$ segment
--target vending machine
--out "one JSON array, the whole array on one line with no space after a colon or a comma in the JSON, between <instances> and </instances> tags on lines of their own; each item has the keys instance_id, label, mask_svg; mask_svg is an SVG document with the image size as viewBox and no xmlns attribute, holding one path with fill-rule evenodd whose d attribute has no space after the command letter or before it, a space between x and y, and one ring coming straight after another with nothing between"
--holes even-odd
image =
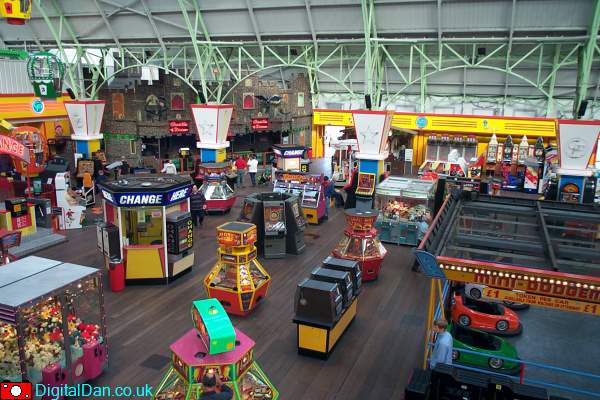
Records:
<instances>
[{"instance_id":1,"label":"vending machine","mask_svg":"<svg viewBox=\"0 0 600 400\"><path fill-rule=\"evenodd\" d=\"M193 227L190 213L180 211L168 214L166 218L167 236L167 253L174 255L180 255L193 247Z\"/></svg>"},{"instance_id":2,"label":"vending machine","mask_svg":"<svg viewBox=\"0 0 600 400\"><path fill-rule=\"evenodd\" d=\"M264 235L264 258L281 258L285 257L286 251L286 243L285 206L285 202L281 200L263 201Z\"/></svg>"}]
</instances>

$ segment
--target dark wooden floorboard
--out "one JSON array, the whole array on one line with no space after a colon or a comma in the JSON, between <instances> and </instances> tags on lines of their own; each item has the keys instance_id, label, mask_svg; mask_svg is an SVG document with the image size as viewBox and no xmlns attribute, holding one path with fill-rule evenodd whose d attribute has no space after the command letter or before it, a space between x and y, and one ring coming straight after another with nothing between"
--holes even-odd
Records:
<instances>
[{"instance_id":1,"label":"dark wooden floorboard","mask_svg":"<svg viewBox=\"0 0 600 400\"><path fill-rule=\"evenodd\" d=\"M262 305L246 318L232 317L233 323L256 341L255 355L259 363L281 393L281 399L399 399L411 370L421 362L428 295L427 279L410 271L412 260L410 248L387 245L388 253L378 280L366 284L359 300L357 317L340 341L328 361L323 361L297 355L296 342L296 327L293 323L293 298L296 285L327 256L342 236L345 222L342 210L333 209L329 221L319 226L309 226L306 232L307 249L303 254L282 259L260 260L273 279L269 295ZM215 227L236 217L241 209L239 202L229 215L207 217L203 228L195 232L196 265L191 273L167 286L133 286L120 293L105 292L110 360L110 370L94 382L103 385L158 385L167 364L160 371L142 364L150 358L160 361L160 356L169 356L169 345L191 327L190 306L193 300L206 297L202 283L203 278L214 264L216 257ZM90 266L102 267L102 259L96 248L95 226L69 233L67 243L39 252L39 256Z\"/></svg>"}]
</instances>

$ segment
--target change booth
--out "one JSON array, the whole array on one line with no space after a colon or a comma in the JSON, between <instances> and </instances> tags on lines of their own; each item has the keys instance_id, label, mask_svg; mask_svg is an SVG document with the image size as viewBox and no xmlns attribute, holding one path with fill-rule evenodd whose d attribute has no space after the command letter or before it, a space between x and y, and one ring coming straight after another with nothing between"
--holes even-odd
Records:
<instances>
[{"instance_id":1,"label":"change booth","mask_svg":"<svg viewBox=\"0 0 600 400\"><path fill-rule=\"evenodd\" d=\"M166 283L184 273L190 271L194 262L193 241L193 229L190 212L189 201L192 183L190 177L172 176L141 176L113 182L108 182L100 185L103 203L105 223L98 228L98 245L112 265L120 263L114 261L120 259L125 272L126 283Z\"/></svg>"}]
</instances>

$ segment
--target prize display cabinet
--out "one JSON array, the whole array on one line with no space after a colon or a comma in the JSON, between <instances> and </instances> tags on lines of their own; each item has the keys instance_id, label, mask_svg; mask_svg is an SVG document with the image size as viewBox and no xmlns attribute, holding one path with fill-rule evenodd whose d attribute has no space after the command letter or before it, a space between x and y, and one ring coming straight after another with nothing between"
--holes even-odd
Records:
<instances>
[{"instance_id":1,"label":"prize display cabinet","mask_svg":"<svg viewBox=\"0 0 600 400\"><path fill-rule=\"evenodd\" d=\"M362 272L362 280L367 281L376 280L384 258L387 252L378 237L377 231L374 227L375 220L377 219L378 211L372 209L368 210L350 209L345 211L347 226L344 232L344 236L332 252L333 257L350 260L359 262Z\"/></svg>"},{"instance_id":2,"label":"prize display cabinet","mask_svg":"<svg viewBox=\"0 0 600 400\"><path fill-rule=\"evenodd\" d=\"M434 198L434 193L436 186L436 182L428 180L420 180L391 176L379 184L375 192L375 207L379 212L375 225L379 235L379 239L383 242L404 245L416 246L419 242L419 225L423 223L427 227L432 218Z\"/></svg>"},{"instance_id":3,"label":"prize display cabinet","mask_svg":"<svg viewBox=\"0 0 600 400\"><path fill-rule=\"evenodd\" d=\"M216 388L219 393L224 385L228 386L233 393L233 400L278 400L279 393L254 359L254 341L232 325L230 320L220 303L214 299L193 301L191 315L195 326L170 346L171 354L171 366L156 389L153 399L160 400L199 400L202 394L202 380L205 375L219 374L222 386Z\"/></svg>"},{"instance_id":4,"label":"prize display cabinet","mask_svg":"<svg viewBox=\"0 0 600 400\"><path fill-rule=\"evenodd\" d=\"M230 163L206 163L198 165L198 172L194 179L203 181L200 191L205 195L207 212L221 212L226 213L235 205L236 196L233 190L228 183L228 176L232 174Z\"/></svg>"},{"instance_id":5,"label":"prize display cabinet","mask_svg":"<svg viewBox=\"0 0 600 400\"><path fill-rule=\"evenodd\" d=\"M248 315L267 295L271 279L269 275L263 268L257 259L257 250L254 244L257 239L257 230L255 224L240 222L229 222L217 227L217 238L219 246L218 253L218 260L216 264L205 278L204 283L207 294L211 297L219 300L228 313L241 316Z\"/></svg>"},{"instance_id":6,"label":"prize display cabinet","mask_svg":"<svg viewBox=\"0 0 600 400\"><path fill-rule=\"evenodd\" d=\"M13 262L0 268L0 381L21 382L25 381L50 387L79 384L99 377L108 368L107 343L101 270L34 256L30 256Z\"/></svg>"}]
</instances>

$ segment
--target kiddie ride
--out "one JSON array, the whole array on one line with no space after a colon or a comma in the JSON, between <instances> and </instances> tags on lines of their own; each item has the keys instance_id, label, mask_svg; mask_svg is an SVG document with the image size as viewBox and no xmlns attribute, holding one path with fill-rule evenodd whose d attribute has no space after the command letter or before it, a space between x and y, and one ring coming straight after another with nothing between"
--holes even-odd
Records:
<instances>
[{"instance_id":1,"label":"kiddie ride","mask_svg":"<svg viewBox=\"0 0 600 400\"><path fill-rule=\"evenodd\" d=\"M278 392L253 358L254 341L233 326L226 312L216 299L193 301L191 311L194 327L170 346L172 356L171 366L157 388L153 400L185 400L199 399L203 390L201 382L203 377L217 373L221 378L221 386L225 385L232 389L234 400L275 400L279 398ZM216 391L222 391L219 386Z\"/></svg>"},{"instance_id":2,"label":"kiddie ride","mask_svg":"<svg viewBox=\"0 0 600 400\"><path fill-rule=\"evenodd\" d=\"M219 246L217 263L206 277L204 283L207 294L211 297L218 299L228 312L235 315L244 316L254 309L267 294L271 279L269 275L263 268L256 258L257 250L254 244L257 239L257 230L254 224L239 222L229 222L217 227L217 235Z\"/></svg>"}]
</instances>

